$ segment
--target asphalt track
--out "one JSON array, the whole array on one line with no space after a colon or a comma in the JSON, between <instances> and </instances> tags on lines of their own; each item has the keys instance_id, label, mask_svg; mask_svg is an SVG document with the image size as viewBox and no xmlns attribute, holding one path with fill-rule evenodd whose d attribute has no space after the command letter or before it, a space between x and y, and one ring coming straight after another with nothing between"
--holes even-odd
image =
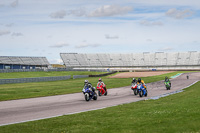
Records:
<instances>
[{"instance_id":1,"label":"asphalt track","mask_svg":"<svg viewBox=\"0 0 200 133\"><path fill-rule=\"evenodd\" d=\"M189 73L189 79L185 79L187 74L183 74L178 77L171 80L172 84L171 90L166 90L163 81L156 82L147 84L148 88L148 97L143 97L135 96L129 86L118 88L108 89L108 95L104 96L98 97L96 101L92 100L88 102L86 102L82 93L78 93L72 94L62 95L46 97L35 98L6 101L0 102L0 126L23 122L36 120L54 117L82 112L92 110L100 109L121 104L129 103L147 99L165 94L168 94L175 91L181 90L191 85L200 80L200 73ZM80 87L80 92L82 89Z\"/></svg>"}]
</instances>

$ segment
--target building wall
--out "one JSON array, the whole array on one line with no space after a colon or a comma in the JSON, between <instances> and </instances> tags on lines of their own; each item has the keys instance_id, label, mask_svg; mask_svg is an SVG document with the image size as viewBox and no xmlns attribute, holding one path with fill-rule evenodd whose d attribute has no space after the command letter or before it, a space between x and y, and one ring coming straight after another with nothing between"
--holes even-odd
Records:
<instances>
[{"instance_id":1,"label":"building wall","mask_svg":"<svg viewBox=\"0 0 200 133\"><path fill-rule=\"evenodd\" d=\"M33 69L40 68L44 68L44 66L40 66L30 65L22 65L8 64L0 64L0 69ZM47 69L47 66L46 67Z\"/></svg>"}]
</instances>

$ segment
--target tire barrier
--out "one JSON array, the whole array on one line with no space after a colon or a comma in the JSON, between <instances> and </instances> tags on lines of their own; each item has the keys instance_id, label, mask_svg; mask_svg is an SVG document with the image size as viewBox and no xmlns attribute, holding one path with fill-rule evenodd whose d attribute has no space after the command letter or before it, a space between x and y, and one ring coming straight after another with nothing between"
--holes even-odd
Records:
<instances>
[{"instance_id":1,"label":"tire barrier","mask_svg":"<svg viewBox=\"0 0 200 133\"><path fill-rule=\"evenodd\" d=\"M95 75L73 75L73 79L81 78L94 77L101 77L113 74L117 72L118 71L114 71L112 72L103 74Z\"/></svg>"},{"instance_id":2,"label":"tire barrier","mask_svg":"<svg viewBox=\"0 0 200 133\"><path fill-rule=\"evenodd\" d=\"M114 71L112 72L103 74L95 75L89 75L89 77L101 77L110 75L116 73L118 71Z\"/></svg>"}]
</instances>

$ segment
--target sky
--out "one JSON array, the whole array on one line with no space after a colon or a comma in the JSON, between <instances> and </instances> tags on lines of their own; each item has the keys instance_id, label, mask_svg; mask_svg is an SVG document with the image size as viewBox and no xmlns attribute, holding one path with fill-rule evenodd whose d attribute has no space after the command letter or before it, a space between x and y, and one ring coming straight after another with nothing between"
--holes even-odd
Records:
<instances>
[{"instance_id":1,"label":"sky","mask_svg":"<svg viewBox=\"0 0 200 133\"><path fill-rule=\"evenodd\" d=\"M177 52L200 51L200 0L0 0L0 56L22 56L45 57L52 64L62 64L60 53L137 53L148 52L152 53L157 52Z\"/></svg>"}]
</instances>

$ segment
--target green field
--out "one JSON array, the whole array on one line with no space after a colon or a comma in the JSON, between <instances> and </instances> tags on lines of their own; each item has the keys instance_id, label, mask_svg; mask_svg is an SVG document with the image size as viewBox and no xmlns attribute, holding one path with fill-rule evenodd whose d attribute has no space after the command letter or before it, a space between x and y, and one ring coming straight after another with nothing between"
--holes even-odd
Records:
<instances>
[{"instance_id":1,"label":"green field","mask_svg":"<svg viewBox=\"0 0 200 133\"><path fill-rule=\"evenodd\" d=\"M44 72L21 72L5 73L0 73L0 79L4 79L19 78L27 78L40 77L44 77L59 76L64 76L69 75L73 76L74 75L96 75L105 73L107 72L100 72L84 71L54 71L46 72L42 71Z\"/></svg>"},{"instance_id":2,"label":"green field","mask_svg":"<svg viewBox=\"0 0 200 133\"><path fill-rule=\"evenodd\" d=\"M6 84L0 85L0 101L29 98L38 97L39 97L56 95L74 93L79 92L81 92L84 84L84 78L80 78L82 79L72 79L59 81L43 82L26 83L12 84ZM109 78L109 76L105 77L102 77L102 78L108 89L113 88L127 86L131 85L132 78L123 78L119 79ZM146 83L154 82L162 80L164 80L165 76L169 77L182 72L173 72L171 73L165 74L157 76L147 77L142 78L145 82ZM98 77L94 78L87 78L93 85L95 88L98 81ZM78 71L77 74L79 75Z\"/></svg>"},{"instance_id":3,"label":"green field","mask_svg":"<svg viewBox=\"0 0 200 133\"><path fill-rule=\"evenodd\" d=\"M0 132L5 133L97 133L101 132L110 133L144 133L142 132L149 133L200 133L200 91L199 87L200 85L200 81L194 85L188 88L184 89L185 91L176 94L161 98L157 100L148 100L131 103L107 108L103 109L70 115L35 121L23 123L4 126L0 126Z\"/></svg>"}]
</instances>

